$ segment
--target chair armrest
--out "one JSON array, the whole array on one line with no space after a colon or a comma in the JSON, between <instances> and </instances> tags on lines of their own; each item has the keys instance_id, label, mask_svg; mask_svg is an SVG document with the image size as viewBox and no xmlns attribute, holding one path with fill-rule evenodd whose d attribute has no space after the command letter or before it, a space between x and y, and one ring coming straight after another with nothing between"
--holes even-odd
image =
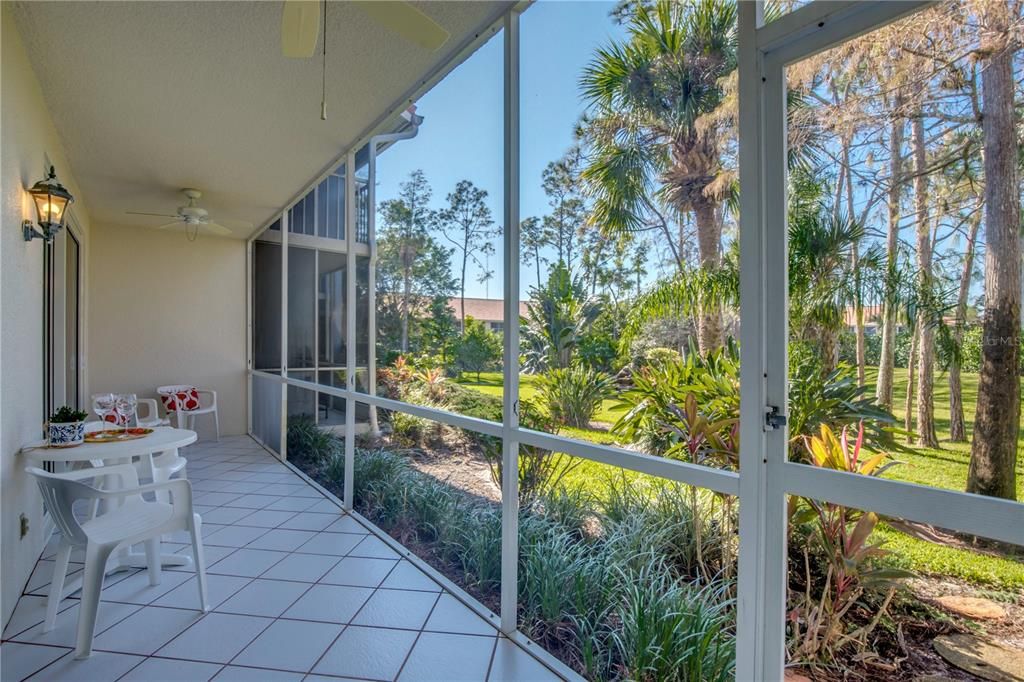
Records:
<instances>
[{"instance_id":1,"label":"chair armrest","mask_svg":"<svg viewBox=\"0 0 1024 682\"><path fill-rule=\"evenodd\" d=\"M100 491L99 498L106 499L126 497L164 490L169 490L172 494L172 506L176 507L180 504L184 504L191 513L192 505L192 491L190 483L187 479L172 479L161 483L155 483L110 491Z\"/></svg>"},{"instance_id":2,"label":"chair armrest","mask_svg":"<svg viewBox=\"0 0 1024 682\"><path fill-rule=\"evenodd\" d=\"M155 399L147 398L141 398L137 400L137 408L145 405L145 420L159 420L159 410L157 401ZM136 419L140 421L143 419L139 414L137 409L136 415Z\"/></svg>"},{"instance_id":3,"label":"chair armrest","mask_svg":"<svg viewBox=\"0 0 1024 682\"><path fill-rule=\"evenodd\" d=\"M207 389L197 389L197 394L201 396L206 395L210 396L211 402L207 407L217 407L217 396L216 391Z\"/></svg>"},{"instance_id":4,"label":"chair armrest","mask_svg":"<svg viewBox=\"0 0 1024 682\"><path fill-rule=\"evenodd\" d=\"M137 473L134 466L130 464L118 464L120 465L103 466L99 467L85 468L57 474L60 478L77 481L82 479L106 477L107 476L118 476L121 480L123 488L138 487L138 482Z\"/></svg>"}]
</instances>

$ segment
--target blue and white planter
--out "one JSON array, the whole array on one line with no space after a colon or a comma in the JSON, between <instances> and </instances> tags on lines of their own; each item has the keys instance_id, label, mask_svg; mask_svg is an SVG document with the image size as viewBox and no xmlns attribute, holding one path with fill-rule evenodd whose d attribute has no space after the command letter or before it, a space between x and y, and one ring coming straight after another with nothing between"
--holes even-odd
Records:
<instances>
[{"instance_id":1,"label":"blue and white planter","mask_svg":"<svg viewBox=\"0 0 1024 682\"><path fill-rule=\"evenodd\" d=\"M76 421L78 422L52 423L48 424L49 447L56 448L65 448L78 446L84 442L85 430L85 421Z\"/></svg>"}]
</instances>

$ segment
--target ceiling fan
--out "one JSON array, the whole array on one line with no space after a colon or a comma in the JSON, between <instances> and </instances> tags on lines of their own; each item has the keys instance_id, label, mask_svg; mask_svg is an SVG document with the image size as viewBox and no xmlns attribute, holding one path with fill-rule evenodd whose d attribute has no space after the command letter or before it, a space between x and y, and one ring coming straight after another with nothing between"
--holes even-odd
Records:
<instances>
[{"instance_id":1,"label":"ceiling fan","mask_svg":"<svg viewBox=\"0 0 1024 682\"><path fill-rule=\"evenodd\" d=\"M182 192L188 201L187 205L179 206L174 214L129 211L125 212L130 215L135 215L172 218L172 222L160 226L156 229L165 229L175 227L184 227L189 240L194 241L201 229L214 235L223 236L231 235L232 231L228 228L212 221L207 210L197 205L202 195L201 191L193 188L184 188ZM242 224L251 227L251 224L238 221L230 221Z\"/></svg>"},{"instance_id":2,"label":"ceiling fan","mask_svg":"<svg viewBox=\"0 0 1024 682\"><path fill-rule=\"evenodd\" d=\"M327 71L327 23L326 19L328 0L284 0L281 27L281 41L283 56L290 58L308 59L313 56L320 33L321 18L323 25L322 58L322 82L321 120L327 120L326 101ZM436 51L448 41L450 35L448 31L411 3L403 0L366 0L347 3L360 10L378 23L411 42L431 51Z\"/></svg>"}]
</instances>

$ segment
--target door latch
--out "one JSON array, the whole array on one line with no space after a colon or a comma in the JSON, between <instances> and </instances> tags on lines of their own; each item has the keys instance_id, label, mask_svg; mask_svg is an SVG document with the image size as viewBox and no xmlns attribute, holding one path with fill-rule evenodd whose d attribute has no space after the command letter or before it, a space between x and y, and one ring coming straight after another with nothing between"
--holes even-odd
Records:
<instances>
[{"instance_id":1,"label":"door latch","mask_svg":"<svg viewBox=\"0 0 1024 682\"><path fill-rule=\"evenodd\" d=\"M772 431L781 429L787 425L787 417L781 413L779 406L767 406L765 412L765 423L764 427L765 431Z\"/></svg>"}]
</instances>

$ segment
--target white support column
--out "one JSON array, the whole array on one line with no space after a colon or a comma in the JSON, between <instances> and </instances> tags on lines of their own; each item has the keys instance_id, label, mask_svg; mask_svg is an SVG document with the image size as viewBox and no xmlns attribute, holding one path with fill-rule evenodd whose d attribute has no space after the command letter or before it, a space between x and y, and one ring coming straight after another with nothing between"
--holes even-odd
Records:
<instances>
[{"instance_id":1,"label":"white support column","mask_svg":"<svg viewBox=\"0 0 1024 682\"><path fill-rule=\"evenodd\" d=\"M289 217L287 209L281 213L281 310L281 332L280 369L282 377L286 379L288 375L288 253ZM280 386L281 402L279 451L281 460L287 460L287 445L288 385L286 381L282 381Z\"/></svg>"},{"instance_id":2,"label":"white support column","mask_svg":"<svg viewBox=\"0 0 1024 682\"><path fill-rule=\"evenodd\" d=\"M503 388L502 503L501 630L509 635L517 630L518 570L518 491L519 445L517 434L519 426L518 408L519 390L519 218L520 151L519 124L520 104L519 69L520 63L519 12L513 9L505 16L504 31L504 228L503 248L504 267Z\"/></svg>"},{"instance_id":3,"label":"white support column","mask_svg":"<svg viewBox=\"0 0 1024 682\"><path fill-rule=\"evenodd\" d=\"M769 121L778 121L785 109L773 114L767 108L781 105L778 97L763 97L766 88L782 92L778 76L768 83L762 67L762 55L756 44L756 31L761 19L761 3L741 2L739 6L740 187L741 195L740 253L741 265L741 376L740 535L738 596L737 680L782 680L784 663L785 565L786 539L785 498L776 478L785 458L786 430L765 430L767 406L776 405L783 414L786 410L786 306L784 131L774 130ZM781 207L781 222L768 218Z\"/></svg>"},{"instance_id":4,"label":"white support column","mask_svg":"<svg viewBox=\"0 0 1024 682\"><path fill-rule=\"evenodd\" d=\"M246 337L246 418L247 422L246 433L253 436L253 380L251 372L254 366L253 357L253 299L254 293L253 278L254 266L253 262L254 256L254 238L250 238L246 244Z\"/></svg>"},{"instance_id":5,"label":"white support column","mask_svg":"<svg viewBox=\"0 0 1024 682\"><path fill-rule=\"evenodd\" d=\"M372 395L376 395L376 336L377 332L376 317L376 272L377 254L375 225L376 221L376 138L370 138L369 145L371 146L368 163L367 212L368 244L369 252L368 275L368 314L367 329L368 343L367 366L367 392ZM375 437L380 434L377 410L376 406L370 405L369 410L370 432Z\"/></svg>"},{"instance_id":6,"label":"white support column","mask_svg":"<svg viewBox=\"0 0 1024 682\"><path fill-rule=\"evenodd\" d=\"M345 389L351 393L355 392L356 356L356 273L355 237L357 213L355 203L355 152L350 151L347 157L344 189L345 195L345 221L347 258L346 263L346 300L345 304L346 344L346 356ZM346 400L344 440L345 446L343 505L348 510L353 509L354 491L355 421L356 401L349 396Z\"/></svg>"}]
</instances>

